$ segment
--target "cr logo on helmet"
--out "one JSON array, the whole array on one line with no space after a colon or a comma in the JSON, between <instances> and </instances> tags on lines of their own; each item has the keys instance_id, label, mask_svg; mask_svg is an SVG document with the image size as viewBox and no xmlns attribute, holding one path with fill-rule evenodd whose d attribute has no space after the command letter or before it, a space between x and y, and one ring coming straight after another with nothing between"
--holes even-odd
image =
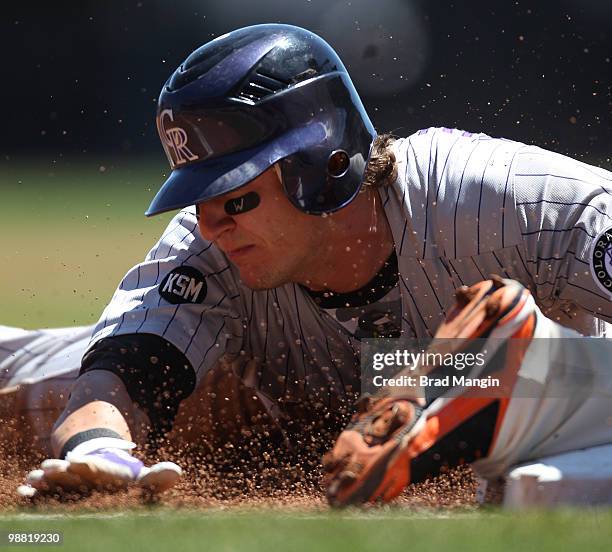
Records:
<instances>
[{"instance_id":1,"label":"cr logo on helmet","mask_svg":"<svg viewBox=\"0 0 612 552\"><path fill-rule=\"evenodd\" d=\"M161 111L157 119L158 130L163 139L163 144L168 157L171 162L173 168L178 165L184 164L188 161L195 161L199 157L193 153L187 146L188 137L186 131L182 128L178 126L166 127L169 122L174 122L173 113L171 109L166 109Z\"/></svg>"}]
</instances>

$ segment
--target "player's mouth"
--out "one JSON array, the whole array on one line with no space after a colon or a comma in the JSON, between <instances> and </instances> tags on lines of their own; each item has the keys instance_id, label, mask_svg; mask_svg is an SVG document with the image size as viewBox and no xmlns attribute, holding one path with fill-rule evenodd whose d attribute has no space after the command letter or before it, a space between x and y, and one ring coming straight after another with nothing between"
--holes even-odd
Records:
<instances>
[{"instance_id":1,"label":"player's mouth","mask_svg":"<svg viewBox=\"0 0 612 552\"><path fill-rule=\"evenodd\" d=\"M233 261L238 260L242 258L254 249L256 247L253 245L244 246L234 249L225 251L226 255Z\"/></svg>"}]
</instances>

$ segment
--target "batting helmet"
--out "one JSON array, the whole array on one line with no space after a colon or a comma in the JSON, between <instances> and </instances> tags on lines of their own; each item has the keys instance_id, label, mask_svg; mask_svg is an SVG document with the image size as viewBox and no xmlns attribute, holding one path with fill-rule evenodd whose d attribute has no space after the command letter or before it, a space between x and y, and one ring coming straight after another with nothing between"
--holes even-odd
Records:
<instances>
[{"instance_id":1,"label":"batting helmet","mask_svg":"<svg viewBox=\"0 0 612 552\"><path fill-rule=\"evenodd\" d=\"M157 124L159 135L173 170L146 212L148 216L202 202L243 186L279 161L285 192L292 203L302 211L313 214L331 213L348 204L356 195L361 185L371 145L376 134L344 66L332 48L318 36L300 27L277 24L265 24L243 28L217 38L194 51L171 76L163 87L158 103Z\"/></svg>"}]
</instances>

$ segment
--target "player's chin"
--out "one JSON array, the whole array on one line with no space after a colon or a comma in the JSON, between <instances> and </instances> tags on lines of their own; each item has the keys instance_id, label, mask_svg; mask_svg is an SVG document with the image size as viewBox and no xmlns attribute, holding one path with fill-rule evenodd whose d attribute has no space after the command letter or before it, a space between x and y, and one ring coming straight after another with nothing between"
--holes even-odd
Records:
<instances>
[{"instance_id":1,"label":"player's chin","mask_svg":"<svg viewBox=\"0 0 612 552\"><path fill-rule=\"evenodd\" d=\"M265 272L262 267L242 267L238 266L241 281L244 285L253 290L264 290L278 287L288 282L288 279L272 271Z\"/></svg>"}]
</instances>

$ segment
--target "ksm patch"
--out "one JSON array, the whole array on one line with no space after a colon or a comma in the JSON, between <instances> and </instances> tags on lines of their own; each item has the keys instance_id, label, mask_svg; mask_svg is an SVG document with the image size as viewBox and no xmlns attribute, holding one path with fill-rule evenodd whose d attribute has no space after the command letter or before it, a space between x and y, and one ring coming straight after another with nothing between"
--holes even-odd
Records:
<instances>
[{"instance_id":1,"label":"ksm patch","mask_svg":"<svg viewBox=\"0 0 612 552\"><path fill-rule=\"evenodd\" d=\"M175 268L166 275L159 286L159 294L167 301L172 304L193 303L203 303L207 293L207 286L205 278L201 272L194 268L189 266L181 266Z\"/></svg>"}]
</instances>

